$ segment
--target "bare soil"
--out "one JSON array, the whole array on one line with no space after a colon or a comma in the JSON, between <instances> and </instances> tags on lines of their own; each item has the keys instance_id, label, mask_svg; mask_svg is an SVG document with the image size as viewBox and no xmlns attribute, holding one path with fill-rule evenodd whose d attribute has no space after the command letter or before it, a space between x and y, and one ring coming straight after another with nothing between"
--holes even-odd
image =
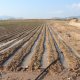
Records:
<instances>
[{"instance_id":1,"label":"bare soil","mask_svg":"<svg viewBox=\"0 0 80 80\"><path fill-rule=\"evenodd\" d=\"M80 80L80 29L78 24L76 28L76 25L70 23L70 21L64 20L21 20L17 21L1 21L0 24L0 80Z\"/></svg>"}]
</instances>

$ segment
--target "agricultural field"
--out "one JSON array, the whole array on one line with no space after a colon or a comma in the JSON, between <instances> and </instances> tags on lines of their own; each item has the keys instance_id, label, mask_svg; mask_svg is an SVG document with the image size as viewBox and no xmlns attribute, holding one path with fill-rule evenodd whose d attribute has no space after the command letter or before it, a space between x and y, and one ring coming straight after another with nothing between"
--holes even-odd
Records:
<instances>
[{"instance_id":1,"label":"agricultural field","mask_svg":"<svg viewBox=\"0 0 80 80\"><path fill-rule=\"evenodd\" d=\"M80 27L75 26L70 24L70 20L5 20L3 21L4 20L0 21L0 80L80 80Z\"/></svg>"}]
</instances>

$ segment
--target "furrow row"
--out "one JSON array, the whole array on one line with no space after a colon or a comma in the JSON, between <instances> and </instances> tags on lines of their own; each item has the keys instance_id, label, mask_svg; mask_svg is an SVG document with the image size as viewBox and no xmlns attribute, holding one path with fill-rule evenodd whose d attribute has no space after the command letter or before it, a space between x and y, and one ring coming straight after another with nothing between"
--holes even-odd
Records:
<instances>
[{"instance_id":1,"label":"furrow row","mask_svg":"<svg viewBox=\"0 0 80 80\"><path fill-rule=\"evenodd\" d=\"M34 54L32 57L31 62L29 66L30 69L33 70L38 69L42 66L41 62L43 53L44 53L44 40L45 36L44 38L45 34L45 27L43 25L43 29L39 39L39 41L35 49Z\"/></svg>"},{"instance_id":2,"label":"furrow row","mask_svg":"<svg viewBox=\"0 0 80 80\"><path fill-rule=\"evenodd\" d=\"M14 44L0 52L0 65L1 65L12 56L13 56L18 49L22 47L22 45L24 45L36 32L39 28L35 29L34 31L24 38L16 42L14 43L16 44Z\"/></svg>"},{"instance_id":3,"label":"furrow row","mask_svg":"<svg viewBox=\"0 0 80 80\"><path fill-rule=\"evenodd\" d=\"M2 43L1 47L0 45L0 51L6 48L7 48L13 44L17 41L24 38L24 37L28 36L31 32L35 30L36 28L33 29L26 32L24 32L26 33L20 36L20 34L18 35L16 36L18 37L14 36L16 37L12 40L5 43ZM22 33L21 32L21 34L22 34Z\"/></svg>"},{"instance_id":4,"label":"furrow row","mask_svg":"<svg viewBox=\"0 0 80 80\"><path fill-rule=\"evenodd\" d=\"M29 53L36 40L40 33L40 31L43 29L39 28L41 29L37 30L36 34L34 34L32 38L26 43L21 47L22 48L18 50L15 55L11 61L8 65L6 69L10 70L14 70L18 69L16 70L21 69L19 67L21 64L25 56L27 56ZM18 68L17 69L17 67L18 67Z\"/></svg>"}]
</instances>

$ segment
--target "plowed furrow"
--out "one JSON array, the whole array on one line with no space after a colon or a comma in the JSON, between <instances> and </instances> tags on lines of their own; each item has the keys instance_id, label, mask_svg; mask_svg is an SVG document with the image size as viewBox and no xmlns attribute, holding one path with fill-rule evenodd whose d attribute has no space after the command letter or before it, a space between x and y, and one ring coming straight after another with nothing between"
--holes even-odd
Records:
<instances>
[{"instance_id":1,"label":"plowed furrow","mask_svg":"<svg viewBox=\"0 0 80 80\"><path fill-rule=\"evenodd\" d=\"M54 45L54 42L50 33L49 29L49 27L47 31L48 39L48 43L47 43L49 54L49 61L50 63L54 61L59 58L58 54Z\"/></svg>"},{"instance_id":2,"label":"plowed furrow","mask_svg":"<svg viewBox=\"0 0 80 80\"><path fill-rule=\"evenodd\" d=\"M32 57L34 55L36 48L41 36L41 32L34 44L31 50L31 51L28 56L25 57L21 65L21 67L25 69L26 68L28 68L30 63L31 63Z\"/></svg>"},{"instance_id":3,"label":"plowed furrow","mask_svg":"<svg viewBox=\"0 0 80 80\"><path fill-rule=\"evenodd\" d=\"M48 37L50 36L47 35L48 33L46 24L45 23L46 28L45 35L44 48L44 52L42 56L42 62L41 60L42 65L41 68L43 68L43 69L47 67L49 64L49 54L48 47L49 49L48 44Z\"/></svg>"},{"instance_id":4,"label":"plowed furrow","mask_svg":"<svg viewBox=\"0 0 80 80\"><path fill-rule=\"evenodd\" d=\"M20 66L26 55L27 56L28 55L30 51L36 40L40 33L41 29L40 29L35 33L37 34L33 34L35 35L26 43L21 47L22 48L18 50L9 64L8 63L7 69L12 70L16 70L16 68Z\"/></svg>"},{"instance_id":5,"label":"plowed furrow","mask_svg":"<svg viewBox=\"0 0 80 80\"><path fill-rule=\"evenodd\" d=\"M61 39L59 39L58 35L55 35L55 38L63 54L65 62L64 60L63 62L65 67L68 68L74 69L78 67L79 67L79 63L77 59L73 54L72 56L72 52L69 51L67 47L65 47L65 46ZM53 33L54 35L54 30ZM52 30L52 29L51 28L51 30Z\"/></svg>"},{"instance_id":6,"label":"plowed furrow","mask_svg":"<svg viewBox=\"0 0 80 80\"><path fill-rule=\"evenodd\" d=\"M24 38L24 37L28 36L31 32L35 30L36 28L29 31L25 32L26 33L21 36L20 35L14 38L15 39L2 44L0 47L0 51L6 48L7 48L17 41Z\"/></svg>"},{"instance_id":7,"label":"plowed furrow","mask_svg":"<svg viewBox=\"0 0 80 80\"><path fill-rule=\"evenodd\" d=\"M14 43L16 39L9 41L5 43L2 43L0 46L0 51L8 47Z\"/></svg>"},{"instance_id":8,"label":"plowed furrow","mask_svg":"<svg viewBox=\"0 0 80 80\"><path fill-rule=\"evenodd\" d=\"M24 33L25 32L30 30L26 29L27 27L26 28L18 31L17 29L15 32L14 32L7 35L0 38L0 42L6 42L16 38L22 36ZM34 28L35 28L35 27L34 26Z\"/></svg>"},{"instance_id":9,"label":"plowed furrow","mask_svg":"<svg viewBox=\"0 0 80 80\"><path fill-rule=\"evenodd\" d=\"M43 25L43 30L40 36L40 39L36 47L35 52L31 60L32 60L29 66L30 68L30 69L34 70L40 68L42 64L41 63L42 56L44 52L44 39L45 31L45 27Z\"/></svg>"},{"instance_id":10,"label":"plowed furrow","mask_svg":"<svg viewBox=\"0 0 80 80\"><path fill-rule=\"evenodd\" d=\"M18 41L14 44L9 47L9 48L4 50L0 52L1 53L0 56L0 63L1 65L13 55L14 55L15 52L20 48L21 48L21 46L27 42L36 32L39 28L37 28L37 29L33 31L33 32L24 38Z\"/></svg>"},{"instance_id":11,"label":"plowed furrow","mask_svg":"<svg viewBox=\"0 0 80 80\"><path fill-rule=\"evenodd\" d=\"M56 51L57 51L60 64L63 66L65 61L63 54L60 48L57 43L56 39L55 38L55 34L54 36L53 32L51 28L49 28L50 33L54 42L54 44Z\"/></svg>"},{"instance_id":12,"label":"plowed furrow","mask_svg":"<svg viewBox=\"0 0 80 80\"><path fill-rule=\"evenodd\" d=\"M10 40L17 39L15 38L20 39L21 39L28 35L29 34L37 28L38 27L33 27L32 29L28 30L29 29L25 30L19 34L17 34L13 37L8 40Z\"/></svg>"}]
</instances>

